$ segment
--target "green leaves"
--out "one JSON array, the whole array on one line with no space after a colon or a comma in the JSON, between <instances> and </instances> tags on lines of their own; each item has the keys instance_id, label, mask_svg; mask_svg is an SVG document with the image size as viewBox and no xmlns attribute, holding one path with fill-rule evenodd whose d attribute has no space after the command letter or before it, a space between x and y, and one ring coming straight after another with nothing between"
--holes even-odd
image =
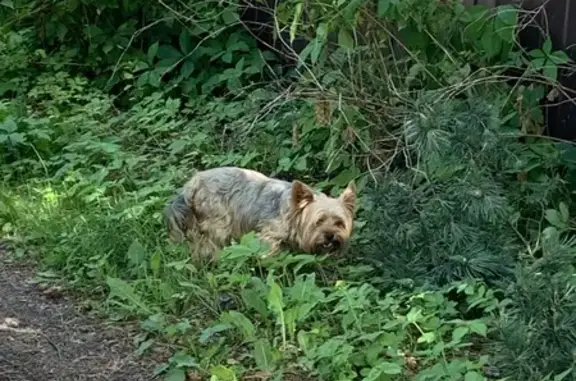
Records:
<instances>
[{"instance_id":1,"label":"green leaves","mask_svg":"<svg viewBox=\"0 0 576 381\"><path fill-rule=\"evenodd\" d=\"M537 71L541 71L548 78L553 81L557 81L558 70L558 66L566 64L570 62L570 60L566 53L562 51L558 51L552 52L552 42L550 38L548 38L544 41L542 49L531 50L529 54L531 58L529 63L532 70Z\"/></svg>"},{"instance_id":2,"label":"green leaves","mask_svg":"<svg viewBox=\"0 0 576 381\"><path fill-rule=\"evenodd\" d=\"M113 301L113 303L116 298L126 302L122 304L116 300L115 303L121 305L127 308L132 309L138 312L143 313L150 315L152 314L152 312L140 297L137 295L129 284L122 280L117 278L108 277L106 278L106 282L110 290L109 296L109 300Z\"/></svg>"},{"instance_id":3,"label":"green leaves","mask_svg":"<svg viewBox=\"0 0 576 381\"><path fill-rule=\"evenodd\" d=\"M25 142L25 134L18 132L18 126L15 120L12 116L8 116L2 121L0 121L0 143L8 143L12 145L20 144Z\"/></svg>"},{"instance_id":4,"label":"green leaves","mask_svg":"<svg viewBox=\"0 0 576 381\"><path fill-rule=\"evenodd\" d=\"M452 340L455 342L460 342L460 340L471 330L467 327L457 327L452 333Z\"/></svg>"},{"instance_id":5,"label":"green leaves","mask_svg":"<svg viewBox=\"0 0 576 381\"><path fill-rule=\"evenodd\" d=\"M131 265L135 267L142 264L146 258L146 249L142 245L139 240L135 239L130 246L128 250L127 255Z\"/></svg>"},{"instance_id":6,"label":"green leaves","mask_svg":"<svg viewBox=\"0 0 576 381\"><path fill-rule=\"evenodd\" d=\"M483 337L486 337L487 333L487 326L483 323L480 321L473 321L469 323L469 330Z\"/></svg>"},{"instance_id":7,"label":"green leaves","mask_svg":"<svg viewBox=\"0 0 576 381\"><path fill-rule=\"evenodd\" d=\"M211 374L212 376L210 380L213 381L237 381L238 379L234 371L222 365L218 365L211 368Z\"/></svg>"},{"instance_id":8,"label":"green leaves","mask_svg":"<svg viewBox=\"0 0 576 381\"><path fill-rule=\"evenodd\" d=\"M383 18L387 15L388 10L389 10L393 0L378 0L377 5L377 13L378 17Z\"/></svg>"},{"instance_id":9,"label":"green leaves","mask_svg":"<svg viewBox=\"0 0 576 381\"><path fill-rule=\"evenodd\" d=\"M224 324L233 326L240 329L245 341L252 341L256 339L255 335L256 331L254 326L252 322L246 316L240 312L234 311L231 311L223 313L220 319Z\"/></svg>"},{"instance_id":10,"label":"green leaves","mask_svg":"<svg viewBox=\"0 0 576 381\"><path fill-rule=\"evenodd\" d=\"M194 45L192 41L192 37L188 31L187 29L183 29L179 37L179 43L180 51L185 55L186 55L193 51Z\"/></svg>"},{"instance_id":11,"label":"green leaves","mask_svg":"<svg viewBox=\"0 0 576 381\"><path fill-rule=\"evenodd\" d=\"M175 368L170 370L169 370L164 378L165 381L185 381L186 379L186 374L184 369L179 368Z\"/></svg>"},{"instance_id":12,"label":"green leaves","mask_svg":"<svg viewBox=\"0 0 576 381\"><path fill-rule=\"evenodd\" d=\"M562 202L559 205L559 210L549 209L545 211L545 217L548 222L553 226L559 229L567 229L569 226L569 211L567 205Z\"/></svg>"},{"instance_id":13,"label":"green leaves","mask_svg":"<svg viewBox=\"0 0 576 381\"><path fill-rule=\"evenodd\" d=\"M385 361L381 361L378 365L371 369L367 377L363 378L363 381L377 381L381 380L384 375L397 375L402 373L402 369L399 364Z\"/></svg>"},{"instance_id":14,"label":"green leaves","mask_svg":"<svg viewBox=\"0 0 576 381\"><path fill-rule=\"evenodd\" d=\"M354 48L354 40L352 36L346 29L342 28L339 29L338 38L338 42L341 47L348 51L352 51Z\"/></svg>"},{"instance_id":15,"label":"green leaves","mask_svg":"<svg viewBox=\"0 0 576 381\"><path fill-rule=\"evenodd\" d=\"M257 340L254 344L254 358L256 362L257 367L261 370L271 372L276 368L274 357L272 351L271 345L267 339L262 338Z\"/></svg>"},{"instance_id":16,"label":"green leaves","mask_svg":"<svg viewBox=\"0 0 576 381\"><path fill-rule=\"evenodd\" d=\"M295 40L299 22L302 14L303 8L303 4L299 2L300 3L297 3L294 10L294 14L292 22L290 26L290 42L291 44Z\"/></svg>"},{"instance_id":17,"label":"green leaves","mask_svg":"<svg viewBox=\"0 0 576 381\"><path fill-rule=\"evenodd\" d=\"M481 374L475 371L469 371L465 374L464 381L483 381L486 379Z\"/></svg>"},{"instance_id":18,"label":"green leaves","mask_svg":"<svg viewBox=\"0 0 576 381\"><path fill-rule=\"evenodd\" d=\"M159 47L159 42L155 42L148 48L147 55L148 64L151 66L152 66L154 62L154 58L157 56Z\"/></svg>"}]
</instances>

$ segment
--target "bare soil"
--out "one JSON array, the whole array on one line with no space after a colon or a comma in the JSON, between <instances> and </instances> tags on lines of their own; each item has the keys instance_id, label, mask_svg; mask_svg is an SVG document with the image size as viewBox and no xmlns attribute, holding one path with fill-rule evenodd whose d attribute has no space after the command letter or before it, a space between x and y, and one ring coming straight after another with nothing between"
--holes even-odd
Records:
<instances>
[{"instance_id":1,"label":"bare soil","mask_svg":"<svg viewBox=\"0 0 576 381\"><path fill-rule=\"evenodd\" d=\"M129 327L108 324L103 320L88 316L77 311L73 299L64 295L55 296L40 289L30 281L35 275L33 266L10 261L5 251L0 246L0 381L53 381L116 380L121 381L152 380L154 364L150 359L137 358L134 354L133 340L134 335Z\"/></svg>"}]
</instances>

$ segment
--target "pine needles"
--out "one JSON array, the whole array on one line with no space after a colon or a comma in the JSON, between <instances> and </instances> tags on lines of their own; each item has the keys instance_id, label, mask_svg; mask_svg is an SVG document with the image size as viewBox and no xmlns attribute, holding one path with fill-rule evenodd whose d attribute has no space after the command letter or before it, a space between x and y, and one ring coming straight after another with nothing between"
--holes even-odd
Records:
<instances>
[{"instance_id":1,"label":"pine needles","mask_svg":"<svg viewBox=\"0 0 576 381\"><path fill-rule=\"evenodd\" d=\"M406 113L406 122L401 132L408 161L404 168L382 175L379 183L368 191L369 202L363 214L371 230L361 245L363 255L376 261L387 286L401 284L408 280L418 285L439 287L453 281L471 278L478 279L498 291L507 306L498 316L498 328L491 339L489 349L501 374L519 380L542 380L548 375L563 372L573 366L576 346L576 281L575 275L576 242L566 231L553 226L537 231L533 217L544 212L533 207L537 204L542 206L550 203L550 197L537 196L540 186L519 185L514 174L525 148L502 132L497 110L487 102L478 99L443 102L432 101L425 94ZM549 196L562 192L559 182L553 181ZM537 249L527 253L526 244ZM520 232L532 232L524 237Z\"/></svg>"},{"instance_id":2,"label":"pine needles","mask_svg":"<svg viewBox=\"0 0 576 381\"><path fill-rule=\"evenodd\" d=\"M511 161L511 149L506 145L507 138L499 138L497 114L487 102L454 101L430 103L424 96L407 115L404 132L408 155L417 164L385 176L382 182L368 193L374 206L366 214L369 226L386 226L386 230L367 235L378 239L369 240L364 247L365 254L379 261L390 279L410 278L419 283L443 284L452 281L471 277L490 282L511 276L514 254L518 249L516 236L507 221L511 211L501 179L505 164Z\"/></svg>"}]
</instances>

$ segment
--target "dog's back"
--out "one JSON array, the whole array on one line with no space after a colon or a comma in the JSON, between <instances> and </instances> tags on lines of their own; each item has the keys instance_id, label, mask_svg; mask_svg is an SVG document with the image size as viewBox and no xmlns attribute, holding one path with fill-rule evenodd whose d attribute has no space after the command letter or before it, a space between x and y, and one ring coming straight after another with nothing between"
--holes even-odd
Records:
<instances>
[{"instance_id":1,"label":"dog's back","mask_svg":"<svg viewBox=\"0 0 576 381\"><path fill-rule=\"evenodd\" d=\"M186 183L180 197L176 198L169 206L167 212L173 222L170 228L173 229L193 231L213 237L219 237L220 244L227 244L230 238L238 238L243 234L253 230L257 230L268 221L278 217L282 212L282 208L287 208L290 196L291 184L285 181L269 178L258 172L246 169L234 167L220 167L199 172ZM183 213L182 202L185 203L189 213Z\"/></svg>"},{"instance_id":2,"label":"dog's back","mask_svg":"<svg viewBox=\"0 0 576 381\"><path fill-rule=\"evenodd\" d=\"M274 218L280 214L283 202L289 199L291 185L287 182L267 177L260 173L250 170L233 167L221 167L199 172L186 186L193 202L191 206L199 213L206 216L212 213L217 209L215 203L219 204L234 215L237 222L243 225L238 227L242 230L249 229L256 229L261 222Z\"/></svg>"}]
</instances>

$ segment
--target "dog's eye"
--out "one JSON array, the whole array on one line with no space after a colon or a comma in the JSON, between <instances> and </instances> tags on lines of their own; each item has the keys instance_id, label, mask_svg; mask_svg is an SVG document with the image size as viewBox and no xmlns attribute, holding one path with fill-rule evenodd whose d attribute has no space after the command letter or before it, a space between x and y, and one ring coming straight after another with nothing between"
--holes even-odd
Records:
<instances>
[{"instance_id":1,"label":"dog's eye","mask_svg":"<svg viewBox=\"0 0 576 381\"><path fill-rule=\"evenodd\" d=\"M318 227L319 226L321 225L325 222L326 218L327 217L322 217L318 219L316 223Z\"/></svg>"},{"instance_id":2,"label":"dog's eye","mask_svg":"<svg viewBox=\"0 0 576 381\"><path fill-rule=\"evenodd\" d=\"M335 226L339 228L344 228L345 226L344 221L339 219L337 219L334 223Z\"/></svg>"}]
</instances>

